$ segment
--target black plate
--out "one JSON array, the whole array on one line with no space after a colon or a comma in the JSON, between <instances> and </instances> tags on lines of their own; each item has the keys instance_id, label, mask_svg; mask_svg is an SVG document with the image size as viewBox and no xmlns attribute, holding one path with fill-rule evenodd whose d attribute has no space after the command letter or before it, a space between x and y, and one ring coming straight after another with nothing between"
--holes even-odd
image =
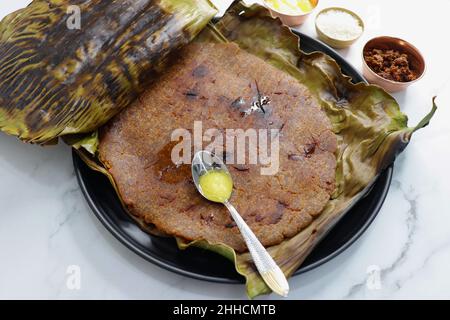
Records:
<instances>
[{"instance_id":1,"label":"black plate","mask_svg":"<svg viewBox=\"0 0 450 320\"><path fill-rule=\"evenodd\" d=\"M151 236L141 230L128 215L124 210L113 188L105 176L88 168L74 151L73 158L76 175L82 191L94 213L109 231L121 242L130 249L145 259L168 270L187 276L203 280L225 283L240 283L244 280L235 270L232 264L222 257L208 251L196 248L191 248L186 251L181 251L177 247L174 239ZM295 274L299 274L313 269L330 260L342 252L360 237L377 215L387 195L392 177L393 168L392 166L381 174L367 195L356 204L327 235L312 252ZM343 72L352 77L354 82L365 82L364 78L344 59L338 54L327 46L303 34L299 34L301 38L301 48L306 52L321 51L333 57L341 67Z\"/></svg>"}]
</instances>

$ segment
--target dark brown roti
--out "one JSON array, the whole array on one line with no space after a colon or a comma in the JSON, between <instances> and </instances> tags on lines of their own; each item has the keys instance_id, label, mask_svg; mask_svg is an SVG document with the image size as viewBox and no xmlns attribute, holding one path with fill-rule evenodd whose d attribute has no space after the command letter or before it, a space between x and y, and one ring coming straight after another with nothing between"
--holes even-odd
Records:
<instances>
[{"instance_id":1,"label":"dark brown roti","mask_svg":"<svg viewBox=\"0 0 450 320\"><path fill-rule=\"evenodd\" d=\"M238 230L224 207L207 201L198 194L192 181L189 165L175 166L170 158L172 147L178 142L171 142L171 135L174 129L180 128L193 129L194 121L202 120L203 130L214 128L221 130L230 129L280 129L280 167L277 175L267 176L260 174L261 165L228 165L236 185L231 201L265 246L275 245L294 235L307 226L323 209L335 187L336 150L337 140L331 129L331 123L306 87L290 76L232 44L192 44L184 50L178 63L170 68L160 81L148 89L136 103L121 113L101 130L99 152L101 161L106 165L114 178L120 194L130 213L148 224L153 224L162 232L189 240L206 239L212 243L225 243L240 252L247 250L245 244ZM265 108L266 113L256 111L247 116L242 116L242 111L251 105L257 95L257 86L262 94L269 97L271 101ZM241 97L245 103L239 103Z\"/></svg>"}]
</instances>

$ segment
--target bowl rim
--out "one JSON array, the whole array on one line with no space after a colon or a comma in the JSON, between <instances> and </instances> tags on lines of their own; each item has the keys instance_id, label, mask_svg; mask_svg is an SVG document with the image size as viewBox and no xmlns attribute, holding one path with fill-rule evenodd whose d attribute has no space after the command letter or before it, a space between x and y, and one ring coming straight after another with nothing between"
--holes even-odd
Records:
<instances>
[{"instance_id":1,"label":"bowl rim","mask_svg":"<svg viewBox=\"0 0 450 320\"><path fill-rule=\"evenodd\" d=\"M388 83L399 85L400 84L404 84L409 85L419 81L423 78L427 71L427 64L424 56L420 50L410 42L405 40L401 38L390 36L376 36L367 41L363 46L361 55L364 66L368 69L370 73L379 79L387 82ZM365 49L370 42L380 38L386 38L398 41L401 41L409 45L422 59L424 63L424 69L420 76L415 80L403 82L387 79L379 75L368 65L366 60L364 56Z\"/></svg>"},{"instance_id":2,"label":"bowl rim","mask_svg":"<svg viewBox=\"0 0 450 320\"><path fill-rule=\"evenodd\" d=\"M315 26L317 30L318 30L326 36L335 41L341 42L344 43L349 42L353 42L357 40L364 34L365 28L365 24L363 20L358 14L353 11L346 8L335 6L331 7L329 7L325 8L318 12L315 18ZM351 15L358 20L359 23L362 28L362 30L360 34L356 37L351 39L345 40L335 38L331 36L322 30L319 26L317 22L318 19L320 15L324 13L332 10L345 12Z\"/></svg>"},{"instance_id":3,"label":"bowl rim","mask_svg":"<svg viewBox=\"0 0 450 320\"><path fill-rule=\"evenodd\" d=\"M318 7L320 0L316 0L316 5L308 12L301 14L290 14L282 12L273 8L266 0L262 0L264 6L271 11L272 11L278 14L288 17L301 17L306 16L310 14ZM312 1L310 0L309 0L310 2Z\"/></svg>"}]
</instances>

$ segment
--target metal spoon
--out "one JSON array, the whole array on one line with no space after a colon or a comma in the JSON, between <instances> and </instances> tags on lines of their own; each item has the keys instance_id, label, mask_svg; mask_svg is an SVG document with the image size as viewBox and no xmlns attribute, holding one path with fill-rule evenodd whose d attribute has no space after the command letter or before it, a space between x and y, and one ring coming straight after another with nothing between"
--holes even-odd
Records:
<instances>
[{"instance_id":1,"label":"metal spoon","mask_svg":"<svg viewBox=\"0 0 450 320\"><path fill-rule=\"evenodd\" d=\"M227 200L222 203L226 206L240 231L246 243L255 264L261 276L272 291L282 296L287 297L289 290L289 285L285 276L282 271L240 215L230 202ZM206 198L199 183L200 177L209 171L216 170L222 170L228 174L230 174L226 166L220 158L207 151L201 151L195 154L192 164L192 174L195 185L199 192Z\"/></svg>"}]
</instances>

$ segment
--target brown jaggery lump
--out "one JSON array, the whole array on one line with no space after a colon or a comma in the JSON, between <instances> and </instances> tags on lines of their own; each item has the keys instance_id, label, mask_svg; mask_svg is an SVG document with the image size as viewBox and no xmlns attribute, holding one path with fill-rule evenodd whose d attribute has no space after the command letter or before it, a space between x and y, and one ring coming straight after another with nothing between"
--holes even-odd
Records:
<instances>
[{"instance_id":1,"label":"brown jaggery lump","mask_svg":"<svg viewBox=\"0 0 450 320\"><path fill-rule=\"evenodd\" d=\"M330 121L308 89L292 77L232 44L191 44L183 50L178 61L131 106L113 119L100 133L99 157L113 176L121 197L129 212L142 222L153 225L162 232L188 240L206 239L212 243L225 243L240 252L246 251L246 246L238 229L224 206L207 201L197 191L192 181L190 165L174 165L169 154L174 145L171 141L171 134L177 127L193 131L195 121L202 121L203 130L215 128L222 132L227 129L279 129L279 171L274 175L260 175L261 164L228 165L234 181L234 191L231 200L245 220L265 246L275 245L296 234L311 223L323 210L335 188L335 178L337 138L333 132ZM237 106L240 102L255 99L255 82L262 93L271 99L264 112L253 112L245 117Z\"/></svg>"},{"instance_id":2,"label":"brown jaggery lump","mask_svg":"<svg viewBox=\"0 0 450 320\"><path fill-rule=\"evenodd\" d=\"M390 49L386 50L373 48L364 52L364 58L369 67L380 76L386 79L401 82L407 82L415 80L419 77L417 72L411 69L410 63L408 55L399 51Z\"/></svg>"}]
</instances>

